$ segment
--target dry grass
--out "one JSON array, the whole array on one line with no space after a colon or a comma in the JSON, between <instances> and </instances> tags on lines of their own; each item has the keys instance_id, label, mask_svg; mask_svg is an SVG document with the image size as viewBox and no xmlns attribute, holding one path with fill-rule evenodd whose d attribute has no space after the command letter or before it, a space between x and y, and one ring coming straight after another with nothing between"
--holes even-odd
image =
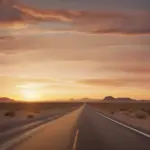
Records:
<instances>
[{"instance_id":1,"label":"dry grass","mask_svg":"<svg viewBox=\"0 0 150 150\"><path fill-rule=\"evenodd\" d=\"M4 116L9 117L14 117L16 115L14 111L8 111L4 113Z\"/></svg>"},{"instance_id":2,"label":"dry grass","mask_svg":"<svg viewBox=\"0 0 150 150\"><path fill-rule=\"evenodd\" d=\"M35 117L33 114L30 114L26 117L30 119L31 119Z\"/></svg>"},{"instance_id":3,"label":"dry grass","mask_svg":"<svg viewBox=\"0 0 150 150\"><path fill-rule=\"evenodd\" d=\"M137 111L134 113L136 118L139 119L146 119L148 115L146 112L139 110L141 111Z\"/></svg>"},{"instance_id":4,"label":"dry grass","mask_svg":"<svg viewBox=\"0 0 150 150\"><path fill-rule=\"evenodd\" d=\"M108 102L110 103L106 102L108 103L105 102L89 103L89 105L98 110L104 110L109 112L113 111L114 112L124 111L122 112L126 111L130 111L128 112L133 113L140 110L145 112L149 114L150 116L150 101L146 102L139 102L135 101L137 102L131 102L133 103L129 102L130 103L124 102L118 102L114 103Z\"/></svg>"},{"instance_id":5,"label":"dry grass","mask_svg":"<svg viewBox=\"0 0 150 150\"><path fill-rule=\"evenodd\" d=\"M147 102L140 102L124 103L110 103L112 102L108 103L91 103L90 105L99 111L108 113L112 115L114 115L118 113L121 113L123 115L130 117L130 118L145 119L150 116L150 103L149 101Z\"/></svg>"},{"instance_id":6,"label":"dry grass","mask_svg":"<svg viewBox=\"0 0 150 150\"><path fill-rule=\"evenodd\" d=\"M125 111L121 114L128 116L133 117L132 113L129 111Z\"/></svg>"},{"instance_id":7,"label":"dry grass","mask_svg":"<svg viewBox=\"0 0 150 150\"><path fill-rule=\"evenodd\" d=\"M110 111L110 115L111 113L112 115L116 113L114 111Z\"/></svg>"},{"instance_id":8,"label":"dry grass","mask_svg":"<svg viewBox=\"0 0 150 150\"><path fill-rule=\"evenodd\" d=\"M149 116L150 114L150 109L142 109L142 111L146 112Z\"/></svg>"},{"instance_id":9,"label":"dry grass","mask_svg":"<svg viewBox=\"0 0 150 150\"><path fill-rule=\"evenodd\" d=\"M144 111L140 110L138 110L134 111L129 109L130 110L125 109L127 110L116 111L116 113L122 113L120 114L134 118L141 119L146 119L148 117L148 113ZM114 115L115 113L114 111L111 111L110 114Z\"/></svg>"},{"instance_id":10,"label":"dry grass","mask_svg":"<svg viewBox=\"0 0 150 150\"><path fill-rule=\"evenodd\" d=\"M122 122L124 122L123 123L141 130L146 131L150 133L150 101L146 102L141 102L123 103L91 103L90 105L96 110L106 115L106 116L111 117ZM111 112L116 112L112 114Z\"/></svg>"}]
</instances>

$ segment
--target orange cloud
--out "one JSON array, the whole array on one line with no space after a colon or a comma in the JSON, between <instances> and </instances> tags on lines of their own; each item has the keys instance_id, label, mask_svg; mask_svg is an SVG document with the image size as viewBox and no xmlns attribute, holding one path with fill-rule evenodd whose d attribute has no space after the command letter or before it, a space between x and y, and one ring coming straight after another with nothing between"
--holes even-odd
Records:
<instances>
[{"instance_id":1,"label":"orange cloud","mask_svg":"<svg viewBox=\"0 0 150 150\"><path fill-rule=\"evenodd\" d=\"M0 81L3 82L4 81L8 83L14 83L18 85L21 84L30 83L45 84L56 83L56 80L52 79L44 78L24 78L12 76L0 76Z\"/></svg>"},{"instance_id":2,"label":"orange cloud","mask_svg":"<svg viewBox=\"0 0 150 150\"><path fill-rule=\"evenodd\" d=\"M72 21L71 18L68 17L67 14L65 16L65 10L64 12L62 11L53 11L55 10L48 11L44 11L33 8L28 7L24 5L14 5L13 8L14 8L21 11L22 12L33 17L35 17L33 18L39 20L43 21L42 20L44 21L55 20L67 22L71 22Z\"/></svg>"},{"instance_id":3,"label":"orange cloud","mask_svg":"<svg viewBox=\"0 0 150 150\"><path fill-rule=\"evenodd\" d=\"M134 87L139 86L141 87L145 86L149 86L150 80L150 78L135 78L129 77L131 78L104 78L100 79L102 78L98 79L87 79L78 81L78 83L85 85L94 86L102 86L100 87L108 86L120 87L124 87L128 86L126 87L136 86Z\"/></svg>"},{"instance_id":4,"label":"orange cloud","mask_svg":"<svg viewBox=\"0 0 150 150\"><path fill-rule=\"evenodd\" d=\"M106 67L103 68L105 71L116 72L121 72L130 74L143 75L141 74L146 75L150 75L150 68L148 64L148 63L144 65L142 64L142 60L140 61L141 63L141 65L135 64L134 65L130 64L126 65L128 63L124 64L116 65L117 64L113 65L111 64L107 65L103 65ZM102 68L98 69L101 70ZM137 61L138 63L138 60Z\"/></svg>"},{"instance_id":5,"label":"orange cloud","mask_svg":"<svg viewBox=\"0 0 150 150\"><path fill-rule=\"evenodd\" d=\"M15 21L17 20L13 21L0 22L0 28L4 28L7 29L5 28L10 29L21 29L26 27L27 25L27 23L23 21Z\"/></svg>"},{"instance_id":6,"label":"orange cloud","mask_svg":"<svg viewBox=\"0 0 150 150\"><path fill-rule=\"evenodd\" d=\"M44 10L33 8L17 2L9 0L1 0L0 5L0 24L3 25L9 26L10 25L11 27L15 25L16 28L20 27L20 25L23 25L32 23L36 23L40 21L44 21L48 22L55 21L66 22L72 25L73 30L79 31L82 32L98 34L105 33L110 33L131 34L150 34L150 12L136 12L132 13L112 12L101 12L103 11L96 12L86 11L58 10ZM6 12L7 9L7 14Z\"/></svg>"}]
</instances>

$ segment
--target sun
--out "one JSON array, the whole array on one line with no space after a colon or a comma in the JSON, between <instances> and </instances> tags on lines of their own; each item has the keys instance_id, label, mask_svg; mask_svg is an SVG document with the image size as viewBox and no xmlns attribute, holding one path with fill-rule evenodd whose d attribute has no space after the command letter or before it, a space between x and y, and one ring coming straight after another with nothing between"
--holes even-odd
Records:
<instances>
[{"instance_id":1,"label":"sun","mask_svg":"<svg viewBox=\"0 0 150 150\"><path fill-rule=\"evenodd\" d=\"M24 89L22 90L21 91L22 95L24 99L24 100L29 101L34 101L39 100L40 97L37 91L32 89Z\"/></svg>"},{"instance_id":2,"label":"sun","mask_svg":"<svg viewBox=\"0 0 150 150\"><path fill-rule=\"evenodd\" d=\"M34 83L25 83L27 84L23 84L17 85L17 89L18 87L20 92L22 98L23 98L24 101L32 102L35 101L39 101L41 99L41 95L40 92L41 94L40 90L39 85Z\"/></svg>"}]
</instances>

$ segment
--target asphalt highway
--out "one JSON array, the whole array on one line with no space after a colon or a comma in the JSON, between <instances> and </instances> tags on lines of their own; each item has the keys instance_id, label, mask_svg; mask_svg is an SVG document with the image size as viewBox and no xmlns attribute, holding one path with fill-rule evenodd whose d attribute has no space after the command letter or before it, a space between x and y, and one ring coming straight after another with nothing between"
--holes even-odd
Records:
<instances>
[{"instance_id":1,"label":"asphalt highway","mask_svg":"<svg viewBox=\"0 0 150 150\"><path fill-rule=\"evenodd\" d=\"M40 127L34 132L28 131L28 136L23 137L24 135L17 138L18 140L15 144L11 141L1 146L0 150L7 150L5 149L14 150L70 150L150 150L150 138L136 132L128 129L102 116L96 112L90 107L84 104L84 106L53 121L48 122Z\"/></svg>"}]
</instances>

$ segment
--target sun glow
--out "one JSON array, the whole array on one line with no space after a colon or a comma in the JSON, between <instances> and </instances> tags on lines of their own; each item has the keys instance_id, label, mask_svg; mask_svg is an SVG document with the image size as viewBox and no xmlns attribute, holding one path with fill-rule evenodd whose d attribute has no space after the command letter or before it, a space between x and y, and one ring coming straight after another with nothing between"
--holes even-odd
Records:
<instances>
[{"instance_id":1,"label":"sun glow","mask_svg":"<svg viewBox=\"0 0 150 150\"><path fill-rule=\"evenodd\" d=\"M18 87L20 88L20 92L22 96L25 101L30 101L28 102L33 101L37 101L41 98L39 93L39 89L37 87L39 86L35 87L37 86L33 84L26 84L24 85L19 85Z\"/></svg>"},{"instance_id":2,"label":"sun glow","mask_svg":"<svg viewBox=\"0 0 150 150\"><path fill-rule=\"evenodd\" d=\"M40 99L40 96L36 90L30 89L24 89L21 91L22 97L23 95L24 100L29 101L35 101Z\"/></svg>"}]
</instances>

